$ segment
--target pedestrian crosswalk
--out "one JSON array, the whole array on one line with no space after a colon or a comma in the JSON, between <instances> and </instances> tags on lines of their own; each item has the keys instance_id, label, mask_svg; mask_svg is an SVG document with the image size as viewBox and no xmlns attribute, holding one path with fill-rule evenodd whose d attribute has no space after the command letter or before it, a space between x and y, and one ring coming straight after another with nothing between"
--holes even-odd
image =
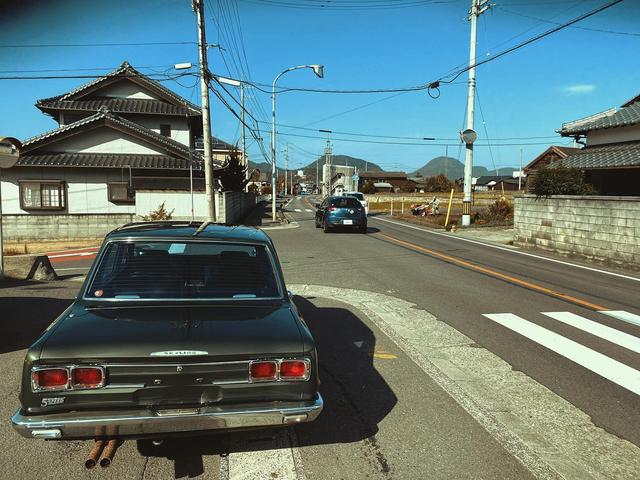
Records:
<instances>
[{"instance_id":1,"label":"pedestrian crosswalk","mask_svg":"<svg viewBox=\"0 0 640 480\"><path fill-rule=\"evenodd\" d=\"M640 395L640 371L627 365L604 354L512 313L483 314L488 319L558 354L607 379L636 394ZM635 353L640 353L640 338L590 319L571 312L541 312L542 315L579 330L585 332ZM624 311L602 311L593 314L598 315L603 314L621 321L633 324L640 325L640 316Z\"/></svg>"},{"instance_id":2,"label":"pedestrian crosswalk","mask_svg":"<svg viewBox=\"0 0 640 480\"><path fill-rule=\"evenodd\" d=\"M303 211L303 210L299 208L295 208L294 211L299 213ZM311 209L304 209L305 212L313 212L313 210Z\"/></svg>"}]
</instances>

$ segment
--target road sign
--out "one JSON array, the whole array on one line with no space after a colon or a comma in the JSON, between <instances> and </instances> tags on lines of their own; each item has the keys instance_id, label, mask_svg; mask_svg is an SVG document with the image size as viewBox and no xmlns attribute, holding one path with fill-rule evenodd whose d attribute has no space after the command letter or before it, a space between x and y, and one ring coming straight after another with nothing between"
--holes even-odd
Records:
<instances>
[{"instance_id":1,"label":"road sign","mask_svg":"<svg viewBox=\"0 0 640 480\"><path fill-rule=\"evenodd\" d=\"M352 177L352 179L354 182L358 182L359 180L359 176L356 174L355 173Z\"/></svg>"}]
</instances>

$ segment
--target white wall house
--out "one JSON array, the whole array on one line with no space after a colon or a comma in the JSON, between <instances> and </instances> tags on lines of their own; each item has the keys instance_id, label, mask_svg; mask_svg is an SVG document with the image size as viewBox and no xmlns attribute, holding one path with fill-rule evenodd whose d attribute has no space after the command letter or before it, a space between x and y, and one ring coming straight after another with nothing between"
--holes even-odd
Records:
<instances>
[{"instance_id":1,"label":"white wall house","mask_svg":"<svg viewBox=\"0 0 640 480\"><path fill-rule=\"evenodd\" d=\"M57 217L66 222L80 222L92 215L112 215L115 223L140 213L135 190L174 191L189 191L191 173L195 191L204 191L202 154L194 148L202 133L202 120L200 108L142 74L125 61L118 69L70 92L37 101L36 106L56 122L57 126L49 131L24 141L20 159L15 166L2 172L2 206L4 214L16 217L6 219L8 226L7 236L11 238L11 229L35 216ZM221 167L233 146L214 138L214 167Z\"/></svg>"},{"instance_id":2,"label":"white wall house","mask_svg":"<svg viewBox=\"0 0 640 480\"><path fill-rule=\"evenodd\" d=\"M599 194L611 196L640 196L640 94L623 104L619 109L613 108L588 117L563 124L558 131L563 137L571 137L586 146L569 154L562 162L565 166L579 168L586 171L586 180L597 188Z\"/></svg>"}]
</instances>

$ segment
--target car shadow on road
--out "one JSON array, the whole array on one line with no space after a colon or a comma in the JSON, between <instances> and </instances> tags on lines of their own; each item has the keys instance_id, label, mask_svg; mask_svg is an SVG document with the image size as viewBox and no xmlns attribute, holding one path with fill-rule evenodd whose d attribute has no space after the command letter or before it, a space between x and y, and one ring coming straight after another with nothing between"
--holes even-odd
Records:
<instances>
[{"instance_id":1,"label":"car shadow on road","mask_svg":"<svg viewBox=\"0 0 640 480\"><path fill-rule=\"evenodd\" d=\"M51 323L63 311L72 303L73 299L30 296L32 297L0 297L0 354L23 349L29 347ZM34 287L30 290L37 290L44 287ZM62 288L54 286L49 288Z\"/></svg>"},{"instance_id":2,"label":"car shadow on road","mask_svg":"<svg viewBox=\"0 0 640 480\"><path fill-rule=\"evenodd\" d=\"M265 429L235 432L222 432L204 436L170 439L159 447L154 447L149 440L138 441L138 451L145 456L162 457L173 460L176 478L183 476L193 477L203 473L203 455L227 455L231 453L278 448L289 444L292 437L297 439L298 446L350 443L372 438L378 431L378 425L391 411L397 403L397 397L373 364L373 357L376 347L375 333L356 315L347 309L335 307L318 307L308 299L296 296L294 300L316 340L320 366L321 391L324 401L323 413L313 422L295 426L295 435L286 429Z\"/></svg>"}]
</instances>

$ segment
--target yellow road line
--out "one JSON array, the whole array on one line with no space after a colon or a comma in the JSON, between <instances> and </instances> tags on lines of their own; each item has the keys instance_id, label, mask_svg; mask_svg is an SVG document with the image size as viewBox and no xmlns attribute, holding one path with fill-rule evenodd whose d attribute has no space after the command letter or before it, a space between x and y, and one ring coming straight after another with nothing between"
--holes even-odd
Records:
<instances>
[{"instance_id":1,"label":"yellow road line","mask_svg":"<svg viewBox=\"0 0 640 480\"><path fill-rule=\"evenodd\" d=\"M597 311L604 311L609 310L609 308L550 289L537 284L532 283L470 262L459 258L436 251L381 233L375 233L374 235L388 240L397 244L453 263L524 287L541 293L560 298L578 305Z\"/></svg>"}]
</instances>

